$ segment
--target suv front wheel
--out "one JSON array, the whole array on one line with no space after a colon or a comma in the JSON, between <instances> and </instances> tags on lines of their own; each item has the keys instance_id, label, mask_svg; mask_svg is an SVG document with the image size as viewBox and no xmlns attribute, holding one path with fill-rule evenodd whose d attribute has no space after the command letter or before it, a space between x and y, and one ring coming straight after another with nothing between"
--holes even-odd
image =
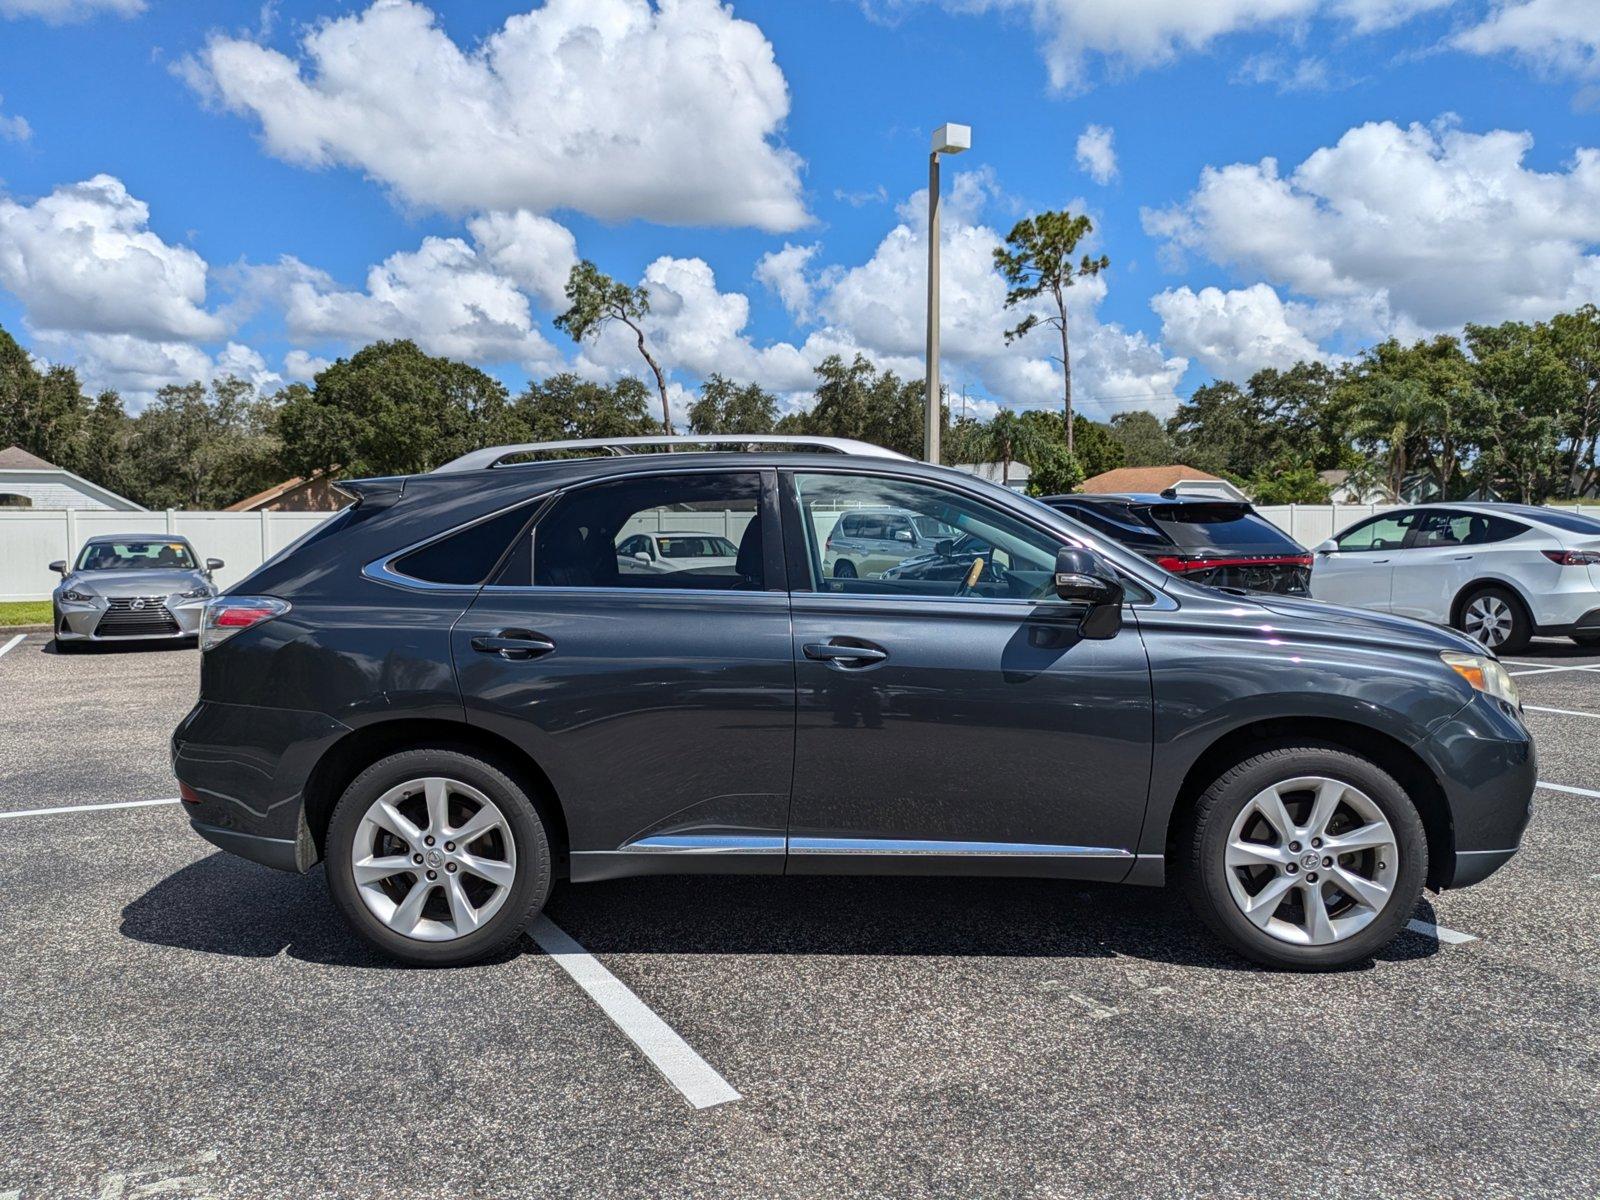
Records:
<instances>
[{"instance_id":1,"label":"suv front wheel","mask_svg":"<svg viewBox=\"0 0 1600 1200\"><path fill-rule=\"evenodd\" d=\"M1309 744L1276 748L1254 754L1220 776L1197 801L1183 871L1191 901L1211 928L1243 955L1266 965L1301 970L1328 970L1365 960L1395 937L1415 909L1427 872L1427 839L1417 809L1397 782L1377 765L1340 748Z\"/></svg>"},{"instance_id":2,"label":"suv front wheel","mask_svg":"<svg viewBox=\"0 0 1600 1200\"><path fill-rule=\"evenodd\" d=\"M368 767L348 786L334 809L328 832L326 860L330 889L343 916L358 933L389 956L419 966L455 966L491 957L509 948L524 932L545 903L551 880L550 852L544 824L526 792L496 765L469 754L447 749L418 749L395 754Z\"/></svg>"}]
</instances>

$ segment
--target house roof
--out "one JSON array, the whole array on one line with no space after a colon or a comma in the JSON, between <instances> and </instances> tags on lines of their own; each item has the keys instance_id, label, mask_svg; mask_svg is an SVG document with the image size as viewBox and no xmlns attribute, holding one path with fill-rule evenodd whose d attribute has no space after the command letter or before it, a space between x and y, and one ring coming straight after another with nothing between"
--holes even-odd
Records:
<instances>
[{"instance_id":1,"label":"house roof","mask_svg":"<svg viewBox=\"0 0 1600 1200\"><path fill-rule=\"evenodd\" d=\"M20 446L13 445L0 450L0 469L53 470L59 469L55 465L24 450Z\"/></svg>"},{"instance_id":2,"label":"house roof","mask_svg":"<svg viewBox=\"0 0 1600 1200\"><path fill-rule=\"evenodd\" d=\"M236 512L257 510L302 486L323 478L326 472L318 470L308 477L293 477L265 490L227 506L224 511Z\"/></svg>"},{"instance_id":3,"label":"house roof","mask_svg":"<svg viewBox=\"0 0 1600 1200\"><path fill-rule=\"evenodd\" d=\"M1104 472L1085 480L1080 490L1087 493L1160 493L1185 480L1219 480L1219 476L1182 464L1168 466L1119 468Z\"/></svg>"}]
</instances>

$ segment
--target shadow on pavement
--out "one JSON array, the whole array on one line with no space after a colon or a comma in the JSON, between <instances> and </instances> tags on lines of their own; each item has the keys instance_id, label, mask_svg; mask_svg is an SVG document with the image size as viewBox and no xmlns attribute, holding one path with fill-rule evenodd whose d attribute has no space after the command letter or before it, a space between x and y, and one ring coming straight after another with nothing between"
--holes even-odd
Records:
<instances>
[{"instance_id":1,"label":"shadow on pavement","mask_svg":"<svg viewBox=\"0 0 1600 1200\"><path fill-rule=\"evenodd\" d=\"M1039 880L889 877L648 877L577 886L557 884L545 912L594 954L746 954L1086 958L1126 957L1218 970L1258 969L1221 946L1195 919L1177 891ZM134 940L206 953L255 958L288 955L320 964L389 969L394 965L349 931L335 909L320 870L306 876L277 872L219 852L171 875L123 910L121 932ZM1405 934L1378 955L1383 962L1426 958L1440 949L1432 938ZM1433 921L1431 906L1423 905L1417 915Z\"/></svg>"},{"instance_id":2,"label":"shadow on pavement","mask_svg":"<svg viewBox=\"0 0 1600 1200\"><path fill-rule=\"evenodd\" d=\"M195 637L163 639L146 641L65 643L58 645L53 638L47 636L37 647L38 653L63 657L80 657L87 658L103 655L158 653L198 649Z\"/></svg>"},{"instance_id":3,"label":"shadow on pavement","mask_svg":"<svg viewBox=\"0 0 1600 1200\"><path fill-rule=\"evenodd\" d=\"M1600 646L1580 646L1565 638L1557 639L1536 639L1532 640L1521 652L1507 656L1512 659L1528 660L1543 659L1557 660L1576 659L1591 659L1600 660Z\"/></svg>"}]
</instances>

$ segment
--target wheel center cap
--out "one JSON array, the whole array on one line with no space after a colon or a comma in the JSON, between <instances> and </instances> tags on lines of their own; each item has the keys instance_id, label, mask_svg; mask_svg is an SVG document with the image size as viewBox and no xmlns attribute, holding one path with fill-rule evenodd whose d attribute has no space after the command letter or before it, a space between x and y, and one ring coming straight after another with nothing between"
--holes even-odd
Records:
<instances>
[{"instance_id":1,"label":"wheel center cap","mask_svg":"<svg viewBox=\"0 0 1600 1200\"><path fill-rule=\"evenodd\" d=\"M439 850L435 849L429 849L426 854L426 859L429 866L435 868L439 867L443 861L443 856Z\"/></svg>"},{"instance_id":2,"label":"wheel center cap","mask_svg":"<svg viewBox=\"0 0 1600 1200\"><path fill-rule=\"evenodd\" d=\"M1318 865L1319 859L1319 855L1315 852L1307 852L1302 855L1300 861L1302 867L1309 870L1314 868Z\"/></svg>"}]
</instances>

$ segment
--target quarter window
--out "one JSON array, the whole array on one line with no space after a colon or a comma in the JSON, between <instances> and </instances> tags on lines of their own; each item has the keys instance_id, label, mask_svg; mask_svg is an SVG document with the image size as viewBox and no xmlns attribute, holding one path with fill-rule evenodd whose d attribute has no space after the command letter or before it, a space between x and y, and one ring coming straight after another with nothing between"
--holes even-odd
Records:
<instances>
[{"instance_id":1,"label":"quarter window","mask_svg":"<svg viewBox=\"0 0 1600 1200\"><path fill-rule=\"evenodd\" d=\"M537 505L536 503L522 505L468 526L420 548L394 561L391 568L398 574L423 582L462 587L475 587L483 583L528 521Z\"/></svg>"}]
</instances>

